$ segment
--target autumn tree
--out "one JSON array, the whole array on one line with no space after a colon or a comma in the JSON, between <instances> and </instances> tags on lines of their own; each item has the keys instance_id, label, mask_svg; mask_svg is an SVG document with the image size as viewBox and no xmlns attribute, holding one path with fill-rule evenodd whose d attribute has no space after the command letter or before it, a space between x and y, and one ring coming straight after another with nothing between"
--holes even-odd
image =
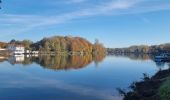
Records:
<instances>
[{"instance_id":1,"label":"autumn tree","mask_svg":"<svg viewBox=\"0 0 170 100\"><path fill-rule=\"evenodd\" d=\"M93 47L93 53L96 54L104 54L106 51L105 46L104 48L103 44L100 43L98 39L96 39L94 44Z\"/></svg>"},{"instance_id":2,"label":"autumn tree","mask_svg":"<svg viewBox=\"0 0 170 100\"><path fill-rule=\"evenodd\" d=\"M7 43L3 42L0 42L0 48L6 48L7 47Z\"/></svg>"},{"instance_id":3,"label":"autumn tree","mask_svg":"<svg viewBox=\"0 0 170 100\"><path fill-rule=\"evenodd\" d=\"M92 43L91 43L85 39L80 37L76 37L66 36L65 37L61 36L53 36L55 37L45 38L40 41L36 43L34 43L35 48L39 47L38 49L44 52L52 52L57 53L64 52L68 53L68 52L72 53L85 54L89 54L93 52L94 51L99 52L103 52L105 50L102 44L98 43L97 44L96 42L94 47Z\"/></svg>"}]
</instances>

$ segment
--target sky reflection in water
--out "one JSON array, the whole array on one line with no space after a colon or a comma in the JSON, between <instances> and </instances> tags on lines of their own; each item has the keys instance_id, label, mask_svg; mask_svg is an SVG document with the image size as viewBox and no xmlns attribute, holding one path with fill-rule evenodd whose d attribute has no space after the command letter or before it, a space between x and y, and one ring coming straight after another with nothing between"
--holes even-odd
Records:
<instances>
[{"instance_id":1,"label":"sky reflection in water","mask_svg":"<svg viewBox=\"0 0 170 100\"><path fill-rule=\"evenodd\" d=\"M120 100L121 98L118 94L116 88L123 88L127 89L130 84L134 81L141 80L143 73L148 73L150 76L157 72L160 68L164 68L164 69L168 67L167 63L165 64L157 64L152 60L152 57L146 55L144 56L131 55L125 56L106 56L108 57L100 56L96 56L89 55L85 56L60 56L52 57L48 56L34 57L11 57L6 60L1 60L0 67L0 100L30 100L35 100L39 99L44 100L52 100L56 99L63 100L80 100L78 99L85 100Z\"/></svg>"}]
</instances>

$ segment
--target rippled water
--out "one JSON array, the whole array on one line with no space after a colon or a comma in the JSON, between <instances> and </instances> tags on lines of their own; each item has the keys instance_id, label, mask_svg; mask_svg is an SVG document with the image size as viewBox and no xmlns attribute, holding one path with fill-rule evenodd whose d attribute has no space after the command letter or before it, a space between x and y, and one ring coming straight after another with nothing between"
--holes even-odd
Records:
<instances>
[{"instance_id":1,"label":"rippled water","mask_svg":"<svg viewBox=\"0 0 170 100\"><path fill-rule=\"evenodd\" d=\"M0 57L1 58L0 69L0 100L121 100L122 98L118 92L116 88L127 89L132 82L140 80L143 76L143 73L147 73L151 76L153 75L161 68L165 69L168 68L168 63L155 63L150 56L146 55L139 56L135 55L117 56L99 56L87 55L85 56L42 56L38 57L20 56L15 56L7 58Z\"/></svg>"}]
</instances>

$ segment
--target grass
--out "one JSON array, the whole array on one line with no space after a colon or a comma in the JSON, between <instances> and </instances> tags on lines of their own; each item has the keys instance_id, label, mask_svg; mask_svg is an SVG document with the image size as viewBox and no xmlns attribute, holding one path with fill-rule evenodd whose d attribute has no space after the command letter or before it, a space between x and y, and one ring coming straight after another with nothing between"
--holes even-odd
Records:
<instances>
[{"instance_id":1,"label":"grass","mask_svg":"<svg viewBox=\"0 0 170 100\"><path fill-rule=\"evenodd\" d=\"M170 77L167 78L167 79L160 88L159 91L159 93L161 100L170 100Z\"/></svg>"}]
</instances>

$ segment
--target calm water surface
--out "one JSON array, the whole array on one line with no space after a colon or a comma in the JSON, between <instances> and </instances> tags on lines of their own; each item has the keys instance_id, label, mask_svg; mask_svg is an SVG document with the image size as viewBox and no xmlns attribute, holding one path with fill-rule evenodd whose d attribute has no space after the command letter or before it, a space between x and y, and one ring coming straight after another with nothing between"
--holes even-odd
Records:
<instances>
[{"instance_id":1,"label":"calm water surface","mask_svg":"<svg viewBox=\"0 0 170 100\"><path fill-rule=\"evenodd\" d=\"M121 97L117 91L117 88L127 89L132 82L141 80L143 73L147 73L151 76L153 75L161 68L165 69L169 67L167 63L156 63L148 56L110 56L104 57L100 56L96 57L91 56L74 56L73 57L63 56L49 57L51 56L32 57L20 56L16 57L4 58L1 57L0 70L0 100L121 100Z\"/></svg>"}]
</instances>

